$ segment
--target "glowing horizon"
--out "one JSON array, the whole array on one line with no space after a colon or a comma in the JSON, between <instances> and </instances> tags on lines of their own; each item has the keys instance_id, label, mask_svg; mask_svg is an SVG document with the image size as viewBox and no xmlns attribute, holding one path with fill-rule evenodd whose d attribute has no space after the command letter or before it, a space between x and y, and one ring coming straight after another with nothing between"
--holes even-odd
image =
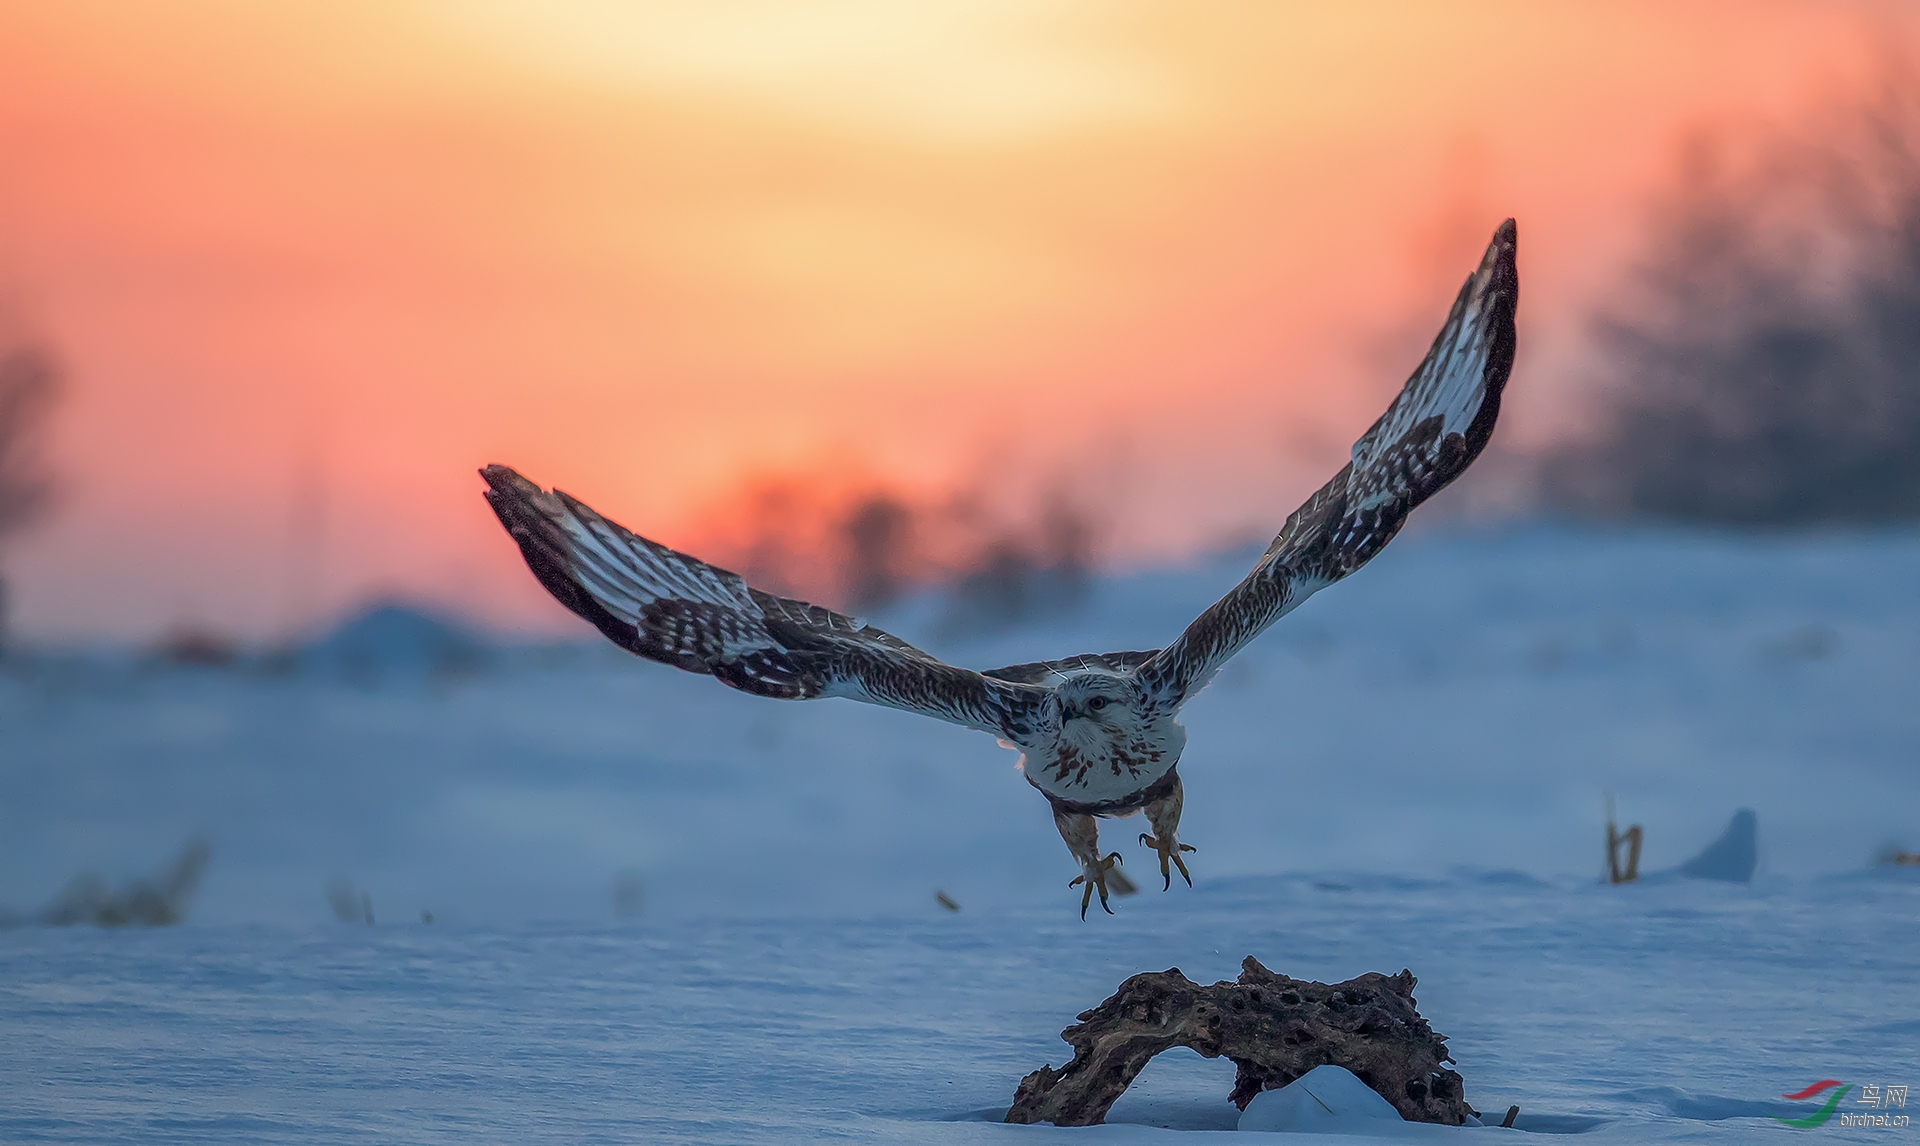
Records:
<instances>
[{"instance_id":1,"label":"glowing horizon","mask_svg":"<svg viewBox=\"0 0 1920 1146\"><path fill-rule=\"evenodd\" d=\"M52 443L68 492L58 518L2 553L23 631L35 639L140 638L185 621L255 636L286 631L382 589L433 597L507 624L562 625L484 510L474 467L502 460L670 544L713 534L699 516L770 476L818 473L927 496L988 483L1013 498L1080 482L1127 499L1108 556L1119 563L1175 559L1231 536L1273 530L1404 377L1496 222L1520 218L1523 344L1499 445L1546 439L1572 415L1580 317L1633 253L1642 205L1667 182L1686 133L1781 120L1858 85L1911 22L1890 6L1792 4L1368 4L1343 7L826 0L796 5L422 0L274 5L201 0L163 10L122 3L0 6L0 62L15 97L0 104L0 293L66 362L69 392Z\"/></svg>"}]
</instances>

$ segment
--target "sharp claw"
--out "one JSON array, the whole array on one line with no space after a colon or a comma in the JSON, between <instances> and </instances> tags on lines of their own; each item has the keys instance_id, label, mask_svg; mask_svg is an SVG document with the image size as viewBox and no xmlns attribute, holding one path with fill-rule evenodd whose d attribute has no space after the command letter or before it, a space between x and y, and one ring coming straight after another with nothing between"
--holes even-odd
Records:
<instances>
[{"instance_id":1,"label":"sharp claw","mask_svg":"<svg viewBox=\"0 0 1920 1146\"><path fill-rule=\"evenodd\" d=\"M1097 857L1081 875L1077 876L1069 882L1068 887L1083 886L1081 916L1084 921L1093 896L1097 890L1103 910L1108 914L1115 914L1109 903L1109 895L1105 875L1117 863L1124 863L1123 857L1117 852L1112 852L1102 857Z\"/></svg>"},{"instance_id":2,"label":"sharp claw","mask_svg":"<svg viewBox=\"0 0 1920 1146\"><path fill-rule=\"evenodd\" d=\"M1173 848L1163 848L1161 841L1148 833L1141 833L1139 839L1140 843L1153 848L1157 852L1163 877L1163 890L1171 890L1171 867L1177 867L1189 887L1193 886L1191 877L1179 853L1197 851L1194 846L1179 842Z\"/></svg>"}]
</instances>

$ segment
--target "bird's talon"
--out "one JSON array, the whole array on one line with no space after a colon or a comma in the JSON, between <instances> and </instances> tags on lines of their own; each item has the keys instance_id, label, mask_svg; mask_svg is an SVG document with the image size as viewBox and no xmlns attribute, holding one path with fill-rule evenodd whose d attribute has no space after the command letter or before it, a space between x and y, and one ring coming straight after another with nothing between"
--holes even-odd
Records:
<instances>
[{"instance_id":1,"label":"bird's talon","mask_svg":"<svg viewBox=\"0 0 1920 1146\"><path fill-rule=\"evenodd\" d=\"M1069 887L1084 885L1080 917L1084 920L1094 894L1098 893L1102 908L1109 914L1114 914L1110 906L1106 875L1117 863L1123 862L1119 852L1113 852L1086 865L1082 874L1069 882Z\"/></svg>"}]
</instances>

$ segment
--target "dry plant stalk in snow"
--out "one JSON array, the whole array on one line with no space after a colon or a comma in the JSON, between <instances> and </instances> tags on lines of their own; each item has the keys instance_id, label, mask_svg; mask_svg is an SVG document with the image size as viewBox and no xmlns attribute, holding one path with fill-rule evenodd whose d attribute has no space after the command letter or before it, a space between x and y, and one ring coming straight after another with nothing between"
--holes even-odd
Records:
<instances>
[{"instance_id":1,"label":"dry plant stalk in snow","mask_svg":"<svg viewBox=\"0 0 1920 1146\"><path fill-rule=\"evenodd\" d=\"M1607 825L1607 848L1610 883L1617 885L1637 881L1639 861L1643 842L1643 828L1639 825L1630 826L1624 833L1618 831L1614 822L1610 819ZM1627 849L1627 859L1623 870L1620 860L1622 846Z\"/></svg>"},{"instance_id":2,"label":"dry plant stalk in snow","mask_svg":"<svg viewBox=\"0 0 1920 1146\"><path fill-rule=\"evenodd\" d=\"M171 926L183 922L212 852L205 840L191 840L168 868L152 880L133 879L116 891L98 874L90 872L77 876L61 894L39 914L41 922L51 926L93 925L104 927L148 927Z\"/></svg>"}]
</instances>

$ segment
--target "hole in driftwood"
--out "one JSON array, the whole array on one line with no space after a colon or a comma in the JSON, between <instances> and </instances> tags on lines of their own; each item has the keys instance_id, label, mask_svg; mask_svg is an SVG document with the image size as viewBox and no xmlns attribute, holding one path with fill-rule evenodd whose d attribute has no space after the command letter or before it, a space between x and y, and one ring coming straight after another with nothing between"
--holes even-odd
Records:
<instances>
[{"instance_id":1,"label":"hole in driftwood","mask_svg":"<svg viewBox=\"0 0 1920 1146\"><path fill-rule=\"evenodd\" d=\"M1224 1058L1209 1059L1188 1048L1176 1047L1152 1058L1128 1088L1110 1107L1105 1118L1106 1123L1140 1125L1179 1130L1236 1130L1241 1111L1228 1098L1235 1084L1235 1064Z\"/></svg>"}]
</instances>

